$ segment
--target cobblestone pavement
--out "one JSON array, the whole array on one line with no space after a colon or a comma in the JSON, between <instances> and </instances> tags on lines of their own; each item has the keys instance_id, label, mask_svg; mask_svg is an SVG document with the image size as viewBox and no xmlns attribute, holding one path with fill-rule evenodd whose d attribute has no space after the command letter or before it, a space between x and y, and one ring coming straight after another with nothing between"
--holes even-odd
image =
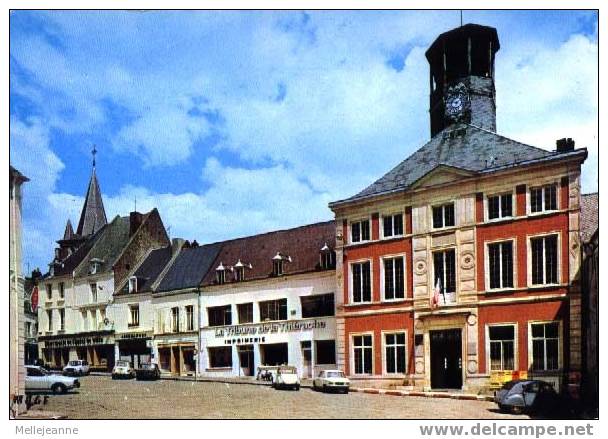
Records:
<instances>
[{"instance_id":1,"label":"cobblestone pavement","mask_svg":"<svg viewBox=\"0 0 608 439\"><path fill-rule=\"evenodd\" d=\"M527 416L515 416L498 412L493 402L455 400L438 398L406 397L358 393L342 394L323 394L304 387L299 391L275 390L267 386L263 386L209 382L196 382L164 380L151 382L125 381L114 381L105 376L88 376L81 378L81 388L64 395L52 395L41 409L64 414L70 419L79 418L83 419L182 418L207 419L228 418L318 419L333 418L462 418L472 419L483 418L496 418L509 419Z\"/></svg>"}]
</instances>

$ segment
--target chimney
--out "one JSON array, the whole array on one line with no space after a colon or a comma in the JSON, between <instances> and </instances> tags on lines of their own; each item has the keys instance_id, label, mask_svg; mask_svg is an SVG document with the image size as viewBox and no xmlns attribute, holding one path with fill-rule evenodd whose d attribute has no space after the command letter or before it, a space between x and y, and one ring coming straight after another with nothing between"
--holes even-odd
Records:
<instances>
[{"instance_id":1,"label":"chimney","mask_svg":"<svg viewBox=\"0 0 608 439\"><path fill-rule=\"evenodd\" d=\"M561 138L563 139L558 139L556 142L556 151L559 153L563 153L571 151L573 151L575 146L575 141L571 138Z\"/></svg>"},{"instance_id":2,"label":"chimney","mask_svg":"<svg viewBox=\"0 0 608 439\"><path fill-rule=\"evenodd\" d=\"M172 255L174 255L181 249L185 242L185 240L181 238L174 238L173 237L171 246L172 248Z\"/></svg>"},{"instance_id":3,"label":"chimney","mask_svg":"<svg viewBox=\"0 0 608 439\"><path fill-rule=\"evenodd\" d=\"M141 224L143 219L143 214L139 213L140 212L132 211L134 212L130 212L130 229L129 236L131 236L134 234Z\"/></svg>"}]
</instances>

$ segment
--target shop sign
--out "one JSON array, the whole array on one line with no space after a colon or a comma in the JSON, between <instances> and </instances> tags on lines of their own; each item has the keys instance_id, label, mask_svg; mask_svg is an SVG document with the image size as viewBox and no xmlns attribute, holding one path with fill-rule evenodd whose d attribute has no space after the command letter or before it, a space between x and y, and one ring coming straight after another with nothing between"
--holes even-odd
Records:
<instances>
[{"instance_id":1,"label":"shop sign","mask_svg":"<svg viewBox=\"0 0 608 439\"><path fill-rule=\"evenodd\" d=\"M95 336L93 337L82 337L70 339L48 340L45 343L45 347L48 348L76 347L83 346L89 346L107 344L113 344L113 341L105 337L99 336Z\"/></svg>"},{"instance_id":2,"label":"shop sign","mask_svg":"<svg viewBox=\"0 0 608 439\"><path fill-rule=\"evenodd\" d=\"M120 339L122 340L135 339L142 339L149 338L148 334L144 332L140 332L136 333L126 333L120 334Z\"/></svg>"},{"instance_id":3,"label":"shop sign","mask_svg":"<svg viewBox=\"0 0 608 439\"><path fill-rule=\"evenodd\" d=\"M296 332L317 329L326 329L326 322L322 320L313 319L315 320L288 321L282 322L263 323L255 325L240 325L217 328L215 330L215 337L217 338L261 335L283 333Z\"/></svg>"}]
</instances>

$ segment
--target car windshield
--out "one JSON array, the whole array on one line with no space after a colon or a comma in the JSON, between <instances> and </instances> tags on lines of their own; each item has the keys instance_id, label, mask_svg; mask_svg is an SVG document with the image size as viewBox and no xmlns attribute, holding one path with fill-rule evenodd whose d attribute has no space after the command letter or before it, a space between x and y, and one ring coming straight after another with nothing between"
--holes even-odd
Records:
<instances>
[{"instance_id":1,"label":"car windshield","mask_svg":"<svg viewBox=\"0 0 608 439\"><path fill-rule=\"evenodd\" d=\"M283 374L294 374L296 373L296 369L294 368L287 367L283 367L279 369L279 372Z\"/></svg>"},{"instance_id":2,"label":"car windshield","mask_svg":"<svg viewBox=\"0 0 608 439\"><path fill-rule=\"evenodd\" d=\"M69 365L72 366L77 366L81 364L82 363L78 360L73 360L69 362Z\"/></svg>"},{"instance_id":3,"label":"car windshield","mask_svg":"<svg viewBox=\"0 0 608 439\"><path fill-rule=\"evenodd\" d=\"M326 373L328 378L342 378L344 377L344 373L340 371L331 371Z\"/></svg>"},{"instance_id":4,"label":"car windshield","mask_svg":"<svg viewBox=\"0 0 608 439\"><path fill-rule=\"evenodd\" d=\"M121 367L128 367L130 362L122 360L121 361L117 361L116 366Z\"/></svg>"},{"instance_id":5,"label":"car windshield","mask_svg":"<svg viewBox=\"0 0 608 439\"><path fill-rule=\"evenodd\" d=\"M141 369L146 369L150 370L154 369L154 364L148 363L145 363L141 364Z\"/></svg>"}]
</instances>

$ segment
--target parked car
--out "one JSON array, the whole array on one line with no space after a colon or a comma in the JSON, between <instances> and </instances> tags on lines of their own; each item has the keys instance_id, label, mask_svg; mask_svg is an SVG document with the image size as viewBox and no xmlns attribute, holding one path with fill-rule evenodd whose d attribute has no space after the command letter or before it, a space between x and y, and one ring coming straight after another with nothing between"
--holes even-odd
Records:
<instances>
[{"instance_id":1,"label":"parked car","mask_svg":"<svg viewBox=\"0 0 608 439\"><path fill-rule=\"evenodd\" d=\"M559 401L559 396L550 383L539 380L513 380L504 384L500 390L495 393L495 401L501 411L508 411L516 413L529 412L540 412L549 413L557 408Z\"/></svg>"},{"instance_id":2,"label":"parked car","mask_svg":"<svg viewBox=\"0 0 608 439\"><path fill-rule=\"evenodd\" d=\"M116 379L123 378L130 379L135 377L135 370L131 366L130 362L125 360L118 360L115 365L112 371L112 379Z\"/></svg>"},{"instance_id":3,"label":"parked car","mask_svg":"<svg viewBox=\"0 0 608 439\"><path fill-rule=\"evenodd\" d=\"M153 363L141 363L139 368L135 369L136 380L155 380L160 379L160 370L157 364Z\"/></svg>"},{"instance_id":4,"label":"parked car","mask_svg":"<svg viewBox=\"0 0 608 439\"><path fill-rule=\"evenodd\" d=\"M294 389L299 392L300 386L300 381L297 372L297 368L293 366L280 366L277 370L276 375L273 380L272 385L275 389L281 389L285 388Z\"/></svg>"},{"instance_id":5,"label":"parked car","mask_svg":"<svg viewBox=\"0 0 608 439\"><path fill-rule=\"evenodd\" d=\"M80 376L84 375L89 374L89 363L85 360L71 360L63 369L64 375L71 376Z\"/></svg>"},{"instance_id":6,"label":"parked car","mask_svg":"<svg viewBox=\"0 0 608 439\"><path fill-rule=\"evenodd\" d=\"M30 393L42 391L50 391L54 393L65 393L69 390L80 387L80 383L78 379L57 374L51 373L42 367L30 365L26 367L25 389L27 393Z\"/></svg>"},{"instance_id":7,"label":"parked car","mask_svg":"<svg viewBox=\"0 0 608 439\"><path fill-rule=\"evenodd\" d=\"M348 393L350 384L349 379L345 377L344 373L340 370L322 370L319 374L313 381L313 390L321 390L325 392L334 391Z\"/></svg>"}]
</instances>

